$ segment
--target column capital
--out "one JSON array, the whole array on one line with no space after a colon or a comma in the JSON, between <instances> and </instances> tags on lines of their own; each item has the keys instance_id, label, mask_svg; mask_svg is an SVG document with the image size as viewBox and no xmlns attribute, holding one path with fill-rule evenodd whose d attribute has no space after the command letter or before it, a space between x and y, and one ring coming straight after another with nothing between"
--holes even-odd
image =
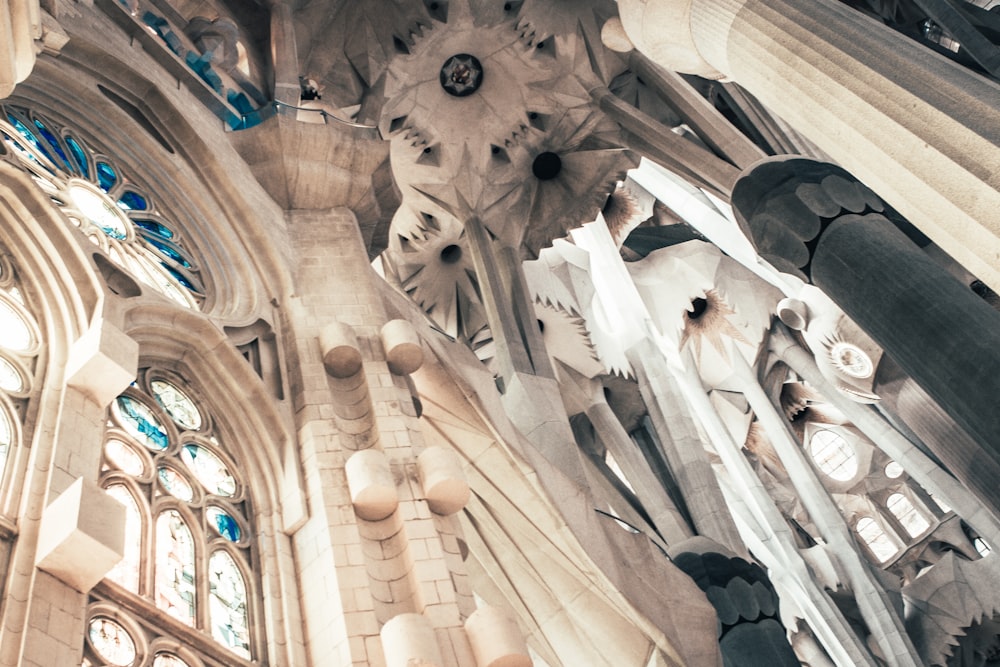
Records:
<instances>
[{"instance_id":1,"label":"column capital","mask_svg":"<svg viewBox=\"0 0 1000 667\"><path fill-rule=\"evenodd\" d=\"M836 220L859 217L890 221L901 227L909 224L870 189L841 167L805 158L783 156L763 160L746 169L733 188L732 201L735 216L742 230L755 246L759 254L779 270L810 281L812 259L820 236Z\"/></svg>"}]
</instances>

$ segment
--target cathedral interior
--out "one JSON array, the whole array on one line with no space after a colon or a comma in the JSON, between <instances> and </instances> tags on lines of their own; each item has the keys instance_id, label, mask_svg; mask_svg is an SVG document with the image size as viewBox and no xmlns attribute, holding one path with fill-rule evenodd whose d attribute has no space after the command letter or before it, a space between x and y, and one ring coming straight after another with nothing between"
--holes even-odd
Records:
<instances>
[{"instance_id":1,"label":"cathedral interior","mask_svg":"<svg viewBox=\"0 0 1000 667\"><path fill-rule=\"evenodd\" d=\"M1000 9L983 0L0 0L0 667L984 667L1000 664L1000 270Z\"/></svg>"}]
</instances>

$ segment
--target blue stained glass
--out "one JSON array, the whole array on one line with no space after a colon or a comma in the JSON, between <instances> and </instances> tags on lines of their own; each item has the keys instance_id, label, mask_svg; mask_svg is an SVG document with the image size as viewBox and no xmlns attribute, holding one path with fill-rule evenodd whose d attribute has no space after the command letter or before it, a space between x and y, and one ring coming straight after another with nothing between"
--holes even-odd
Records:
<instances>
[{"instance_id":1,"label":"blue stained glass","mask_svg":"<svg viewBox=\"0 0 1000 667\"><path fill-rule=\"evenodd\" d=\"M37 150L51 160L51 156L44 146L40 143L34 133L17 118L8 112L8 118L18 132L26 140Z\"/></svg>"},{"instance_id":2,"label":"blue stained glass","mask_svg":"<svg viewBox=\"0 0 1000 667\"><path fill-rule=\"evenodd\" d=\"M187 268L191 267L190 263L179 251L176 247L169 243L144 235L145 240L161 253L181 265Z\"/></svg>"},{"instance_id":3,"label":"blue stained glass","mask_svg":"<svg viewBox=\"0 0 1000 667\"><path fill-rule=\"evenodd\" d=\"M38 119L34 119L34 124L37 128L39 132L52 148L66 167L67 170L72 171L72 167L56 136Z\"/></svg>"},{"instance_id":4,"label":"blue stained glass","mask_svg":"<svg viewBox=\"0 0 1000 667\"><path fill-rule=\"evenodd\" d=\"M98 183L101 189L106 193L117 183L118 177L114 169L107 162L98 161L96 164Z\"/></svg>"},{"instance_id":5,"label":"blue stained glass","mask_svg":"<svg viewBox=\"0 0 1000 667\"><path fill-rule=\"evenodd\" d=\"M139 219L132 219L133 223L142 228L165 239L170 239L175 235L169 228L162 224L151 220Z\"/></svg>"},{"instance_id":6,"label":"blue stained glass","mask_svg":"<svg viewBox=\"0 0 1000 667\"><path fill-rule=\"evenodd\" d=\"M230 541L235 543L239 541L240 537L240 529L236 519L218 507L210 506L205 510L209 521L221 536Z\"/></svg>"},{"instance_id":7,"label":"blue stained glass","mask_svg":"<svg viewBox=\"0 0 1000 667\"><path fill-rule=\"evenodd\" d=\"M153 449L161 450L166 449L169 444L168 437L163 427L155 417L147 406L127 396L119 396L116 403L118 407L125 427L142 441L144 445Z\"/></svg>"},{"instance_id":8,"label":"blue stained glass","mask_svg":"<svg viewBox=\"0 0 1000 667\"><path fill-rule=\"evenodd\" d=\"M67 136L65 140L79 172L86 178L90 178L89 168L86 154L78 142L72 136Z\"/></svg>"},{"instance_id":9,"label":"blue stained glass","mask_svg":"<svg viewBox=\"0 0 1000 667\"><path fill-rule=\"evenodd\" d=\"M121 196L117 202L118 206L124 210L146 210L148 206L146 199L137 193L130 191L125 191Z\"/></svg>"},{"instance_id":10,"label":"blue stained glass","mask_svg":"<svg viewBox=\"0 0 1000 667\"><path fill-rule=\"evenodd\" d=\"M171 276L175 279L183 286L189 290L197 292L198 288L193 285L183 274L167 264L163 263L163 267L169 272Z\"/></svg>"}]
</instances>

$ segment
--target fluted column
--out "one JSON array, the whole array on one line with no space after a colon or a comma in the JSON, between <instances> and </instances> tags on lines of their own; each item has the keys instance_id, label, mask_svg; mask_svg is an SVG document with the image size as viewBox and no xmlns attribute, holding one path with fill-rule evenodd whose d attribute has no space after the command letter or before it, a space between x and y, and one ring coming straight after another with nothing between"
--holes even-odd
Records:
<instances>
[{"instance_id":1,"label":"fluted column","mask_svg":"<svg viewBox=\"0 0 1000 667\"><path fill-rule=\"evenodd\" d=\"M714 69L740 84L834 159L861 178L946 251L996 290L1000 285L1000 221L995 214L1000 205L1000 86L908 39L876 21L835 0L619 0L624 29L638 49L663 66L701 75ZM677 16L673 25L655 25L659 16ZM686 45L689 58L678 57L677 50Z\"/></svg>"},{"instance_id":2,"label":"fluted column","mask_svg":"<svg viewBox=\"0 0 1000 667\"><path fill-rule=\"evenodd\" d=\"M896 226L906 224L873 193L839 167L804 159L776 159L759 165L744 175L734 189L733 202L740 224L757 245L761 255L783 270L796 272L813 282L841 307L850 318L865 330L908 375L972 437L972 441L938 443L934 453L960 480L983 497L989 497L988 481L975 474L973 461L985 455L1000 462L1000 416L995 409L1000 383L1000 314L935 263Z\"/></svg>"}]
</instances>

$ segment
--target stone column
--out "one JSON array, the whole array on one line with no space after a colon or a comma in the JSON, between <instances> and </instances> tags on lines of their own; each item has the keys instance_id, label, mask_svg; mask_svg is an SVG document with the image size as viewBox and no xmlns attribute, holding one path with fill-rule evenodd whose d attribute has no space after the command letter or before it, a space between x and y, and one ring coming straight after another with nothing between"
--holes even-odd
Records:
<instances>
[{"instance_id":1,"label":"stone column","mask_svg":"<svg viewBox=\"0 0 1000 667\"><path fill-rule=\"evenodd\" d=\"M786 469L798 495L811 518L835 553L857 602L859 610L887 662L894 667L919 667L920 661L915 648L907 635L902 619L896 611L887 593L877 580L869 565L861 556L851 530L834 500L822 484L817 473L789 428L789 424L779 412L760 385L754 372L739 352L731 351L730 357L733 361L736 381L768 436Z\"/></svg>"},{"instance_id":2,"label":"stone column","mask_svg":"<svg viewBox=\"0 0 1000 667\"><path fill-rule=\"evenodd\" d=\"M1000 461L1000 415L995 407L1000 388L1000 314L935 263L898 229L907 222L842 168L805 159L776 159L759 164L743 176L734 190L733 204L740 223L763 257L782 270L799 274L823 290L899 364L975 442L938 442L934 453L966 485L988 498L991 481L976 473L975 461L985 455L993 462Z\"/></svg>"},{"instance_id":3,"label":"stone column","mask_svg":"<svg viewBox=\"0 0 1000 667\"><path fill-rule=\"evenodd\" d=\"M624 29L636 47L660 65L681 72L733 79L834 159L869 184L946 251L994 289L1000 287L1000 221L995 214L1000 206L1000 85L937 54L836 0L620 0L618 4Z\"/></svg>"},{"instance_id":4,"label":"stone column","mask_svg":"<svg viewBox=\"0 0 1000 667\"><path fill-rule=\"evenodd\" d=\"M35 62L35 40L42 36L41 13L38 0L9 0L0 4L0 100L10 95L16 83L23 81L30 73Z\"/></svg>"}]
</instances>

